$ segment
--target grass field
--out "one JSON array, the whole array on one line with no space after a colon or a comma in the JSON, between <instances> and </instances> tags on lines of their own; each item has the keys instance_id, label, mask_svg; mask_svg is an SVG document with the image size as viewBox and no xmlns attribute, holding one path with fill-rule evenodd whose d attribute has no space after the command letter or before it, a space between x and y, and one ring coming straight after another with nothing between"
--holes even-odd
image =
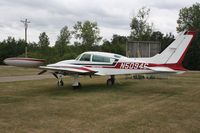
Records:
<instances>
[{"instance_id":1,"label":"grass field","mask_svg":"<svg viewBox=\"0 0 200 133\"><path fill-rule=\"evenodd\" d=\"M61 133L65 132L84 133L96 133L112 132L117 133L140 132L159 132L177 132L181 133L196 132L200 132L200 72L189 72L179 76L173 76L168 79L140 80L126 79L123 77L125 76L119 77L120 84L109 87L105 85L106 77L96 77L91 79L88 77L81 78L83 88L79 90L72 90L71 86L72 78L65 78L65 86L62 88L57 88L55 79L48 79L37 81L24 81L8 83L0 83L0 132L4 133L9 132L29 133L32 132L47 133L52 132Z\"/></svg>"},{"instance_id":2,"label":"grass field","mask_svg":"<svg viewBox=\"0 0 200 133\"><path fill-rule=\"evenodd\" d=\"M33 68L29 68L17 67L12 66L0 65L0 77L11 76L16 76L31 75L37 75L41 70Z\"/></svg>"}]
</instances>

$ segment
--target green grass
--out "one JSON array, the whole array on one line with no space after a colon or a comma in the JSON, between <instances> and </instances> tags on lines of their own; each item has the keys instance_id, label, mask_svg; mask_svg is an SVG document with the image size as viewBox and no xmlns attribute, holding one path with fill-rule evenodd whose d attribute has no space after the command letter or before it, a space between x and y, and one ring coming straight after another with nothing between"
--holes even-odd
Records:
<instances>
[{"instance_id":1,"label":"green grass","mask_svg":"<svg viewBox=\"0 0 200 133\"><path fill-rule=\"evenodd\" d=\"M97 133L112 132L118 133L137 132L159 132L178 132L182 133L195 132L200 132L200 72L191 72L178 76L173 76L168 79L138 80L126 79L123 76L119 77L120 84L108 88L105 84L107 77L99 77L91 78L87 77L81 78L81 81L83 88L79 90L72 90L71 83L73 79L69 78L65 78L65 86L62 88L57 88L55 79L48 79L37 81L24 81L8 83L0 83L0 132L18 132L22 133L31 132L47 133L52 132L82 132L93 132Z\"/></svg>"},{"instance_id":2,"label":"green grass","mask_svg":"<svg viewBox=\"0 0 200 133\"><path fill-rule=\"evenodd\" d=\"M37 75L41 70L34 68L25 68L21 67L7 66L1 66L0 64L0 77L11 76L16 76L31 75Z\"/></svg>"}]
</instances>

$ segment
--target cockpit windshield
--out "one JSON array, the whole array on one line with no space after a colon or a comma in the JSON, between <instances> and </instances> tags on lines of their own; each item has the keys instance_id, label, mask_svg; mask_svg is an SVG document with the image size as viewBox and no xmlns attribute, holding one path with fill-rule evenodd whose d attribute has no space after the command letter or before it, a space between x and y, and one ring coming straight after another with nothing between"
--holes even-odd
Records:
<instances>
[{"instance_id":1,"label":"cockpit windshield","mask_svg":"<svg viewBox=\"0 0 200 133\"><path fill-rule=\"evenodd\" d=\"M93 53L95 54L91 53L93 54L87 53L83 53L85 54L82 54L78 56L77 57L75 60L84 61L98 62L107 63L112 63L117 59L121 58L123 56L116 54L112 55L113 57L102 55L97 54Z\"/></svg>"},{"instance_id":2,"label":"cockpit windshield","mask_svg":"<svg viewBox=\"0 0 200 133\"><path fill-rule=\"evenodd\" d=\"M79 60L82 61L90 61L91 55L92 54L83 54L80 58Z\"/></svg>"},{"instance_id":3,"label":"cockpit windshield","mask_svg":"<svg viewBox=\"0 0 200 133\"><path fill-rule=\"evenodd\" d=\"M79 60L79 59L81 55L82 54L78 55L75 59L75 60Z\"/></svg>"}]
</instances>

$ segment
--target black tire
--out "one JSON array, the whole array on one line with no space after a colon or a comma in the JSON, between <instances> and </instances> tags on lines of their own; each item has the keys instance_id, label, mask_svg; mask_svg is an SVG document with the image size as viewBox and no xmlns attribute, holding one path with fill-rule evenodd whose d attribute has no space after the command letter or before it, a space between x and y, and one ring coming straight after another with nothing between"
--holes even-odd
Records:
<instances>
[{"instance_id":1,"label":"black tire","mask_svg":"<svg viewBox=\"0 0 200 133\"><path fill-rule=\"evenodd\" d=\"M80 82L78 84L79 89L80 88L82 87L82 86Z\"/></svg>"},{"instance_id":2,"label":"black tire","mask_svg":"<svg viewBox=\"0 0 200 133\"><path fill-rule=\"evenodd\" d=\"M115 83L115 78L111 78L112 85L116 84Z\"/></svg>"},{"instance_id":3,"label":"black tire","mask_svg":"<svg viewBox=\"0 0 200 133\"><path fill-rule=\"evenodd\" d=\"M64 83L61 79L60 84L62 86L64 86Z\"/></svg>"},{"instance_id":4,"label":"black tire","mask_svg":"<svg viewBox=\"0 0 200 133\"><path fill-rule=\"evenodd\" d=\"M62 80L57 82L58 87L63 87L64 86L64 82Z\"/></svg>"},{"instance_id":5,"label":"black tire","mask_svg":"<svg viewBox=\"0 0 200 133\"><path fill-rule=\"evenodd\" d=\"M112 80L110 79L108 79L107 82L107 86L112 86L113 84Z\"/></svg>"}]
</instances>

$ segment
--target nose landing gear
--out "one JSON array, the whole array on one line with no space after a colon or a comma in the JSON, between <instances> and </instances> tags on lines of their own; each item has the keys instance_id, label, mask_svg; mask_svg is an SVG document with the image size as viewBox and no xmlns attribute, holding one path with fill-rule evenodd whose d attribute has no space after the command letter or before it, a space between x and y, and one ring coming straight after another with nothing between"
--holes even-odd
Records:
<instances>
[{"instance_id":1,"label":"nose landing gear","mask_svg":"<svg viewBox=\"0 0 200 133\"><path fill-rule=\"evenodd\" d=\"M59 75L58 78L58 82L57 83L58 87L63 87L64 85L64 83L62 79L62 75Z\"/></svg>"},{"instance_id":2,"label":"nose landing gear","mask_svg":"<svg viewBox=\"0 0 200 133\"><path fill-rule=\"evenodd\" d=\"M79 76L80 75L76 74L72 77L74 77L74 81L72 85L73 88L76 89L77 89L82 87L81 83L79 81ZM58 80L57 84L59 88L60 87L63 87L64 85L64 83L62 79L63 75L61 74L56 73L52 73Z\"/></svg>"}]
</instances>

